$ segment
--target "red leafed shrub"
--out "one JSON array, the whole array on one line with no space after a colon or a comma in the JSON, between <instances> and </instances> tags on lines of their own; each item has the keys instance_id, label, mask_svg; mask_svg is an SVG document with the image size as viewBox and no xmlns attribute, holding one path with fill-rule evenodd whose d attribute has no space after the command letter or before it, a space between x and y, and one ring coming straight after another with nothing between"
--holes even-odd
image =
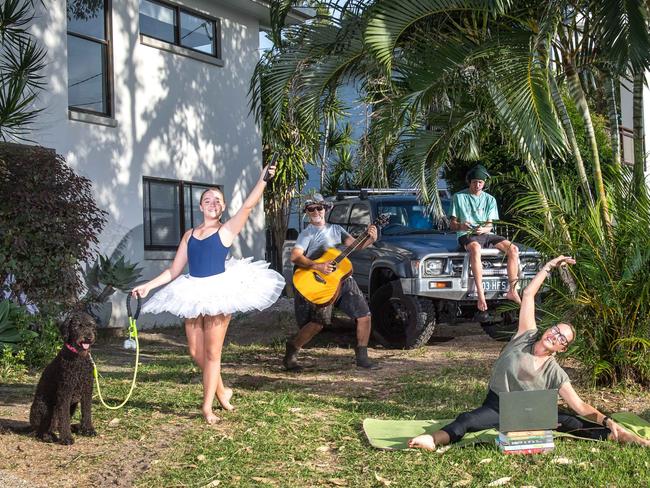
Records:
<instances>
[{"instance_id":1,"label":"red leafed shrub","mask_svg":"<svg viewBox=\"0 0 650 488\"><path fill-rule=\"evenodd\" d=\"M79 265L93 255L97 237L106 223L106 212L97 207L92 194L90 180L76 174L61 157L52 150L40 147L0 143L0 286L7 287L8 277L12 277L13 281L9 286L13 295L18 297L22 292L32 301L40 305L73 303L83 289Z\"/></svg>"}]
</instances>

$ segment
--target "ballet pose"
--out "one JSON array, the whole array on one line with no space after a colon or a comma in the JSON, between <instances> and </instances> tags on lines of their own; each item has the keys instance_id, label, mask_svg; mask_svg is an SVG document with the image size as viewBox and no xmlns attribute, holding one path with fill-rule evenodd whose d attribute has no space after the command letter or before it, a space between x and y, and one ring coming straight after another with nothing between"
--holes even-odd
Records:
<instances>
[{"instance_id":1,"label":"ballet pose","mask_svg":"<svg viewBox=\"0 0 650 488\"><path fill-rule=\"evenodd\" d=\"M231 245L244 226L252 210L258 203L269 179L275 174L275 166L264 167L257 183L235 215L224 223L221 218L226 206L224 195L218 188L211 188L203 192L200 198L200 209L203 215L203 223L184 233L171 266L154 279L133 289L132 294L146 297L150 291L162 285L168 284L143 305L143 313L169 312L185 319L185 328L190 356L202 371L203 395L202 412L207 424L213 424L218 420L212 409L215 395L223 409L232 410L231 398L233 393L232 389L224 385L221 374L221 356L224 341L232 313L266 309L276 301L284 287L284 280L281 275L268 268L269 264L263 261L252 262L252 258L226 260ZM189 274L181 274L187 263Z\"/></svg>"}]
</instances>

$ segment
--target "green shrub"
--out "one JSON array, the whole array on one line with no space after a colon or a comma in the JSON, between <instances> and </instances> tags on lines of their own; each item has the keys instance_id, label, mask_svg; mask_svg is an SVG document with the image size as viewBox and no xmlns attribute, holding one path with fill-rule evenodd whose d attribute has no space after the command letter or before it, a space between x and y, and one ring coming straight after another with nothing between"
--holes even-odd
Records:
<instances>
[{"instance_id":1,"label":"green shrub","mask_svg":"<svg viewBox=\"0 0 650 488\"><path fill-rule=\"evenodd\" d=\"M551 290L544 303L546 321L570 320L577 329L578 337L573 351L590 369L595 382L607 384L632 381L645 385L650 385L650 248L647 241L650 228L650 197L645 190L633 195L630 171L625 172L608 187L609 203L613 224L609 233L602 217L602 213L598 205L591 207L585 202L581 192L576 191L575 182L570 178L554 180L548 173L542 171L541 180L545 186L546 202L530 183L530 192L519 200L517 225L522 231L521 239L547 256L570 255L576 258L577 264L569 269L575 284L575 292L568 291L556 273L551 284ZM543 210L547 203L551 212Z\"/></svg>"},{"instance_id":2,"label":"green shrub","mask_svg":"<svg viewBox=\"0 0 650 488\"><path fill-rule=\"evenodd\" d=\"M7 299L0 303L0 380L19 377L29 369L39 369L46 365L57 353L61 347L62 342L56 320L51 316L42 314L36 315L29 314L25 308L14 304Z\"/></svg>"},{"instance_id":3,"label":"green shrub","mask_svg":"<svg viewBox=\"0 0 650 488\"><path fill-rule=\"evenodd\" d=\"M0 284L7 284L7 277L13 277L13 283L9 287L14 297L22 292L40 307L48 303L73 304L83 291L80 272L80 263L89 260L93 255L93 248L106 221L106 213L98 208L92 196L90 180L77 175L54 151L39 147L0 143L0 250Z\"/></svg>"}]
</instances>

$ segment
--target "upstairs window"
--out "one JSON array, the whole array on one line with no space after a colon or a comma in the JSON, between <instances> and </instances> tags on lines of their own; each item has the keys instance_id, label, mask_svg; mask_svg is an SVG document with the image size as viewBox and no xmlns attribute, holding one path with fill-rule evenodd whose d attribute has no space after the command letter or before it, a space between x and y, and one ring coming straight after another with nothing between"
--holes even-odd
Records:
<instances>
[{"instance_id":1,"label":"upstairs window","mask_svg":"<svg viewBox=\"0 0 650 488\"><path fill-rule=\"evenodd\" d=\"M109 117L113 115L112 98L111 55L110 32L110 0L91 1L87 0L67 0L68 98L68 104L70 110L90 113Z\"/></svg>"},{"instance_id":2,"label":"upstairs window","mask_svg":"<svg viewBox=\"0 0 650 488\"><path fill-rule=\"evenodd\" d=\"M142 35L215 57L219 57L218 35L219 24L218 20L169 3L152 0L141 0L139 14L140 31Z\"/></svg>"}]
</instances>

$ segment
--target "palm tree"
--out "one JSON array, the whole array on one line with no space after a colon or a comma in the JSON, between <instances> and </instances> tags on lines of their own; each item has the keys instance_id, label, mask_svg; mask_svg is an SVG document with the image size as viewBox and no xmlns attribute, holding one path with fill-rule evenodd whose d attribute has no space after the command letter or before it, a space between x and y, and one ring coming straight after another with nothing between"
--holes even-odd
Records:
<instances>
[{"instance_id":1,"label":"palm tree","mask_svg":"<svg viewBox=\"0 0 650 488\"><path fill-rule=\"evenodd\" d=\"M27 29L34 17L35 0L4 0L0 9L0 139L4 141L11 140L27 140L28 129L42 109L33 108L44 82L41 73L45 65L44 60L46 52L34 39Z\"/></svg>"}]
</instances>

